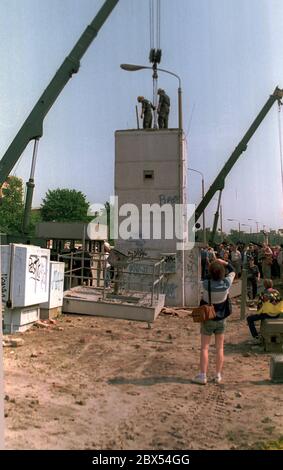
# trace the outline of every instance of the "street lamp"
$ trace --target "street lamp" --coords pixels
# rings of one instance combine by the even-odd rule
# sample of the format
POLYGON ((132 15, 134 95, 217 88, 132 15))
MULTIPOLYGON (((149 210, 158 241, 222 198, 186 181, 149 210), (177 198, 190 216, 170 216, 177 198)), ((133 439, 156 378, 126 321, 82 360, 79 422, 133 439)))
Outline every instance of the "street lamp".
POLYGON ((259 222, 254 219, 248 218, 248 221, 252 221, 256 223, 257 233, 259 233, 259 223, 261 222, 259 222))
POLYGON ((269 241, 268 232, 270 231, 270 227, 268 230, 268 227, 264 224, 262 225, 263 229, 261 232, 263 233, 264 238, 264 242, 268 244, 269 243, 268 239, 269 241))
MULTIPOLYGON (((181 81, 180 77, 176 74, 170 71, 161 68, 157 68, 154 70, 161 72, 167 73, 177 78, 179 83, 178 90, 178 126, 179 130, 182 130, 183 125, 182 118, 182 94, 181 81)), ((132 71, 132 72, 141 70, 146 69, 152 70, 152 67, 140 65, 130 64, 121 64, 120 67, 124 70, 128 71, 132 71)))
POLYGON ((252 226, 250 224, 246 224, 242 223, 239 225, 249 227, 250 229, 250 235, 252 232, 252 226))
POLYGON ((228 218, 227 220, 230 221, 238 222, 238 230, 240 236, 241 228, 241 224, 239 220, 235 219, 228 218))
MULTIPOLYGON (((196 170, 192 168, 188 168, 188 170, 195 172, 201 175, 202 180, 201 185, 202 183, 202 200, 204 197, 204 176, 202 172, 198 170, 196 170)), ((203 243, 206 243, 206 235, 205 218, 205 211, 203 211, 203 243)))

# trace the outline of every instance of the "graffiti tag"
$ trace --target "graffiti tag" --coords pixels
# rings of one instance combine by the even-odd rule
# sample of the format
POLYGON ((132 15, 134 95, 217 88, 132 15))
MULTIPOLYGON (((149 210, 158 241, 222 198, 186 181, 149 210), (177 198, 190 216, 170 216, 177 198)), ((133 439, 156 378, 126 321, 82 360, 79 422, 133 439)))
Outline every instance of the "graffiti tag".
POLYGON ((6 298, 8 290, 8 275, 6 274, 2 274, 1 279, 1 286, 2 296, 2 300, 6 298))

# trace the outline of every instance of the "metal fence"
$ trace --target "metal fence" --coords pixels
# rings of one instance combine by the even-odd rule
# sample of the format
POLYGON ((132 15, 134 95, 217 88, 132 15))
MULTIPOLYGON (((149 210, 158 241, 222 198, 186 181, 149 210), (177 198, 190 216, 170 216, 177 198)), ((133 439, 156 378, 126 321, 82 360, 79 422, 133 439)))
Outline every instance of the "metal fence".
POLYGON ((114 266, 110 265, 108 261, 108 253, 70 252, 72 253, 58 255, 58 261, 63 261, 65 264, 65 290, 80 285, 101 288, 103 300, 113 292, 113 296, 126 296, 128 292, 138 291, 146 292, 151 294, 151 306, 155 297, 158 301, 160 293, 163 293, 164 287, 164 258, 134 258, 127 257, 122 261, 116 261, 114 266))
POLYGON ((107 255, 104 253, 91 253, 77 251, 79 252, 73 252, 66 254, 58 254, 58 261, 61 261, 65 263, 65 289, 69 289, 78 285, 84 285, 98 287, 103 287, 105 275, 104 273, 105 269, 105 264, 107 255))
MULTIPOLYGON (((115 272, 113 280, 113 286, 114 294, 120 292, 137 291, 146 292, 151 294, 151 306, 153 303, 155 296, 158 301, 160 293, 163 293, 164 287, 164 259, 154 258, 143 258, 139 259, 128 259, 127 263, 124 262, 115 264, 115 272)), ((103 295, 105 296, 105 287, 103 295)))

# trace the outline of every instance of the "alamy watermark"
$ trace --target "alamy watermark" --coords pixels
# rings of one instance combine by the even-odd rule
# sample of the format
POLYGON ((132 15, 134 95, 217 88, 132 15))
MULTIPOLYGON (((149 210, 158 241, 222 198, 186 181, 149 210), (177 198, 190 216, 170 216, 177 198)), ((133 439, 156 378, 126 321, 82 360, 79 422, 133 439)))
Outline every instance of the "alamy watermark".
POLYGON ((132 241, 145 240, 176 240, 176 249, 181 251, 190 250, 194 247, 195 243, 194 217, 195 209, 195 204, 164 203, 142 204, 138 207, 137 205, 130 203, 119 204, 118 196, 111 196, 108 215, 104 204, 92 204, 89 209, 89 215, 94 216, 92 223, 97 224, 97 231, 101 231, 101 237, 102 239, 106 224, 110 224, 110 238, 114 240, 132 241))

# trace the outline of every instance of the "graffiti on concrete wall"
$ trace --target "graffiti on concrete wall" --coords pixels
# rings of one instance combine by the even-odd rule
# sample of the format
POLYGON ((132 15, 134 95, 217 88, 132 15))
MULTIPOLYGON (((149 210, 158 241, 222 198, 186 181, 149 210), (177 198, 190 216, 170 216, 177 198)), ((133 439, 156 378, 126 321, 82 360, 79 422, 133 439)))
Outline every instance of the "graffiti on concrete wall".
MULTIPOLYGON (((127 242, 130 242, 132 246, 132 249, 128 250, 130 249, 127 250, 127 255, 128 255, 130 259, 142 259, 146 257, 147 256, 147 252, 145 250, 145 240, 141 239, 143 238, 138 238, 140 239, 134 240, 131 239, 127 242)), ((142 237, 142 235, 140 232, 139 236, 142 237)), ((129 245, 129 243, 127 246, 128 249, 129 245)))
POLYGON ((197 279, 195 280, 198 280, 199 268, 198 263, 199 265, 199 261, 198 250, 188 250, 186 253, 187 274, 191 280, 197 279))
POLYGON ((43 287, 46 285, 47 267, 47 262, 45 257, 40 257, 36 255, 31 254, 29 257, 28 264, 28 271, 30 275, 29 278, 30 279, 34 280, 36 283, 40 283, 41 287, 43 287))
POLYGON ((8 288, 8 275, 6 274, 2 274, 1 279, 1 284, 2 300, 6 299, 7 298, 8 288))
POLYGON ((186 290, 191 302, 195 302, 197 304, 199 300, 201 282, 200 281, 200 267, 199 250, 196 248, 186 252, 186 269, 185 276, 186 290), (194 298, 196 300, 191 300, 194 298))
POLYGON ((130 263, 128 267, 128 269, 129 273, 142 274, 151 274, 153 270, 152 266, 148 264, 132 263, 130 263))
POLYGON ((64 290, 63 289, 64 281, 64 274, 61 272, 56 270, 52 272, 51 286, 51 290, 60 291, 64 290))
POLYGON ((147 254, 143 248, 137 248, 132 251, 128 251, 128 254, 131 259, 139 258, 143 258, 147 256, 147 254))
POLYGON ((164 205, 165 204, 169 204, 173 205, 175 204, 179 204, 179 200, 180 200, 178 195, 173 195, 175 196, 170 195, 166 195, 162 194, 160 195, 159 196, 159 200, 160 206, 164 205))
POLYGON ((164 285, 164 292, 163 292, 166 296, 167 297, 171 299, 175 299, 177 294, 176 292, 178 285, 174 283, 168 283, 164 285))
POLYGON ((175 254, 173 255, 168 255, 164 256, 164 273, 176 273, 176 256, 175 254))
POLYGON ((40 281, 40 276, 41 272, 40 271, 40 260, 39 256, 35 255, 30 255, 28 263, 28 269, 30 274, 31 274, 30 278, 35 280, 36 281, 40 281))

